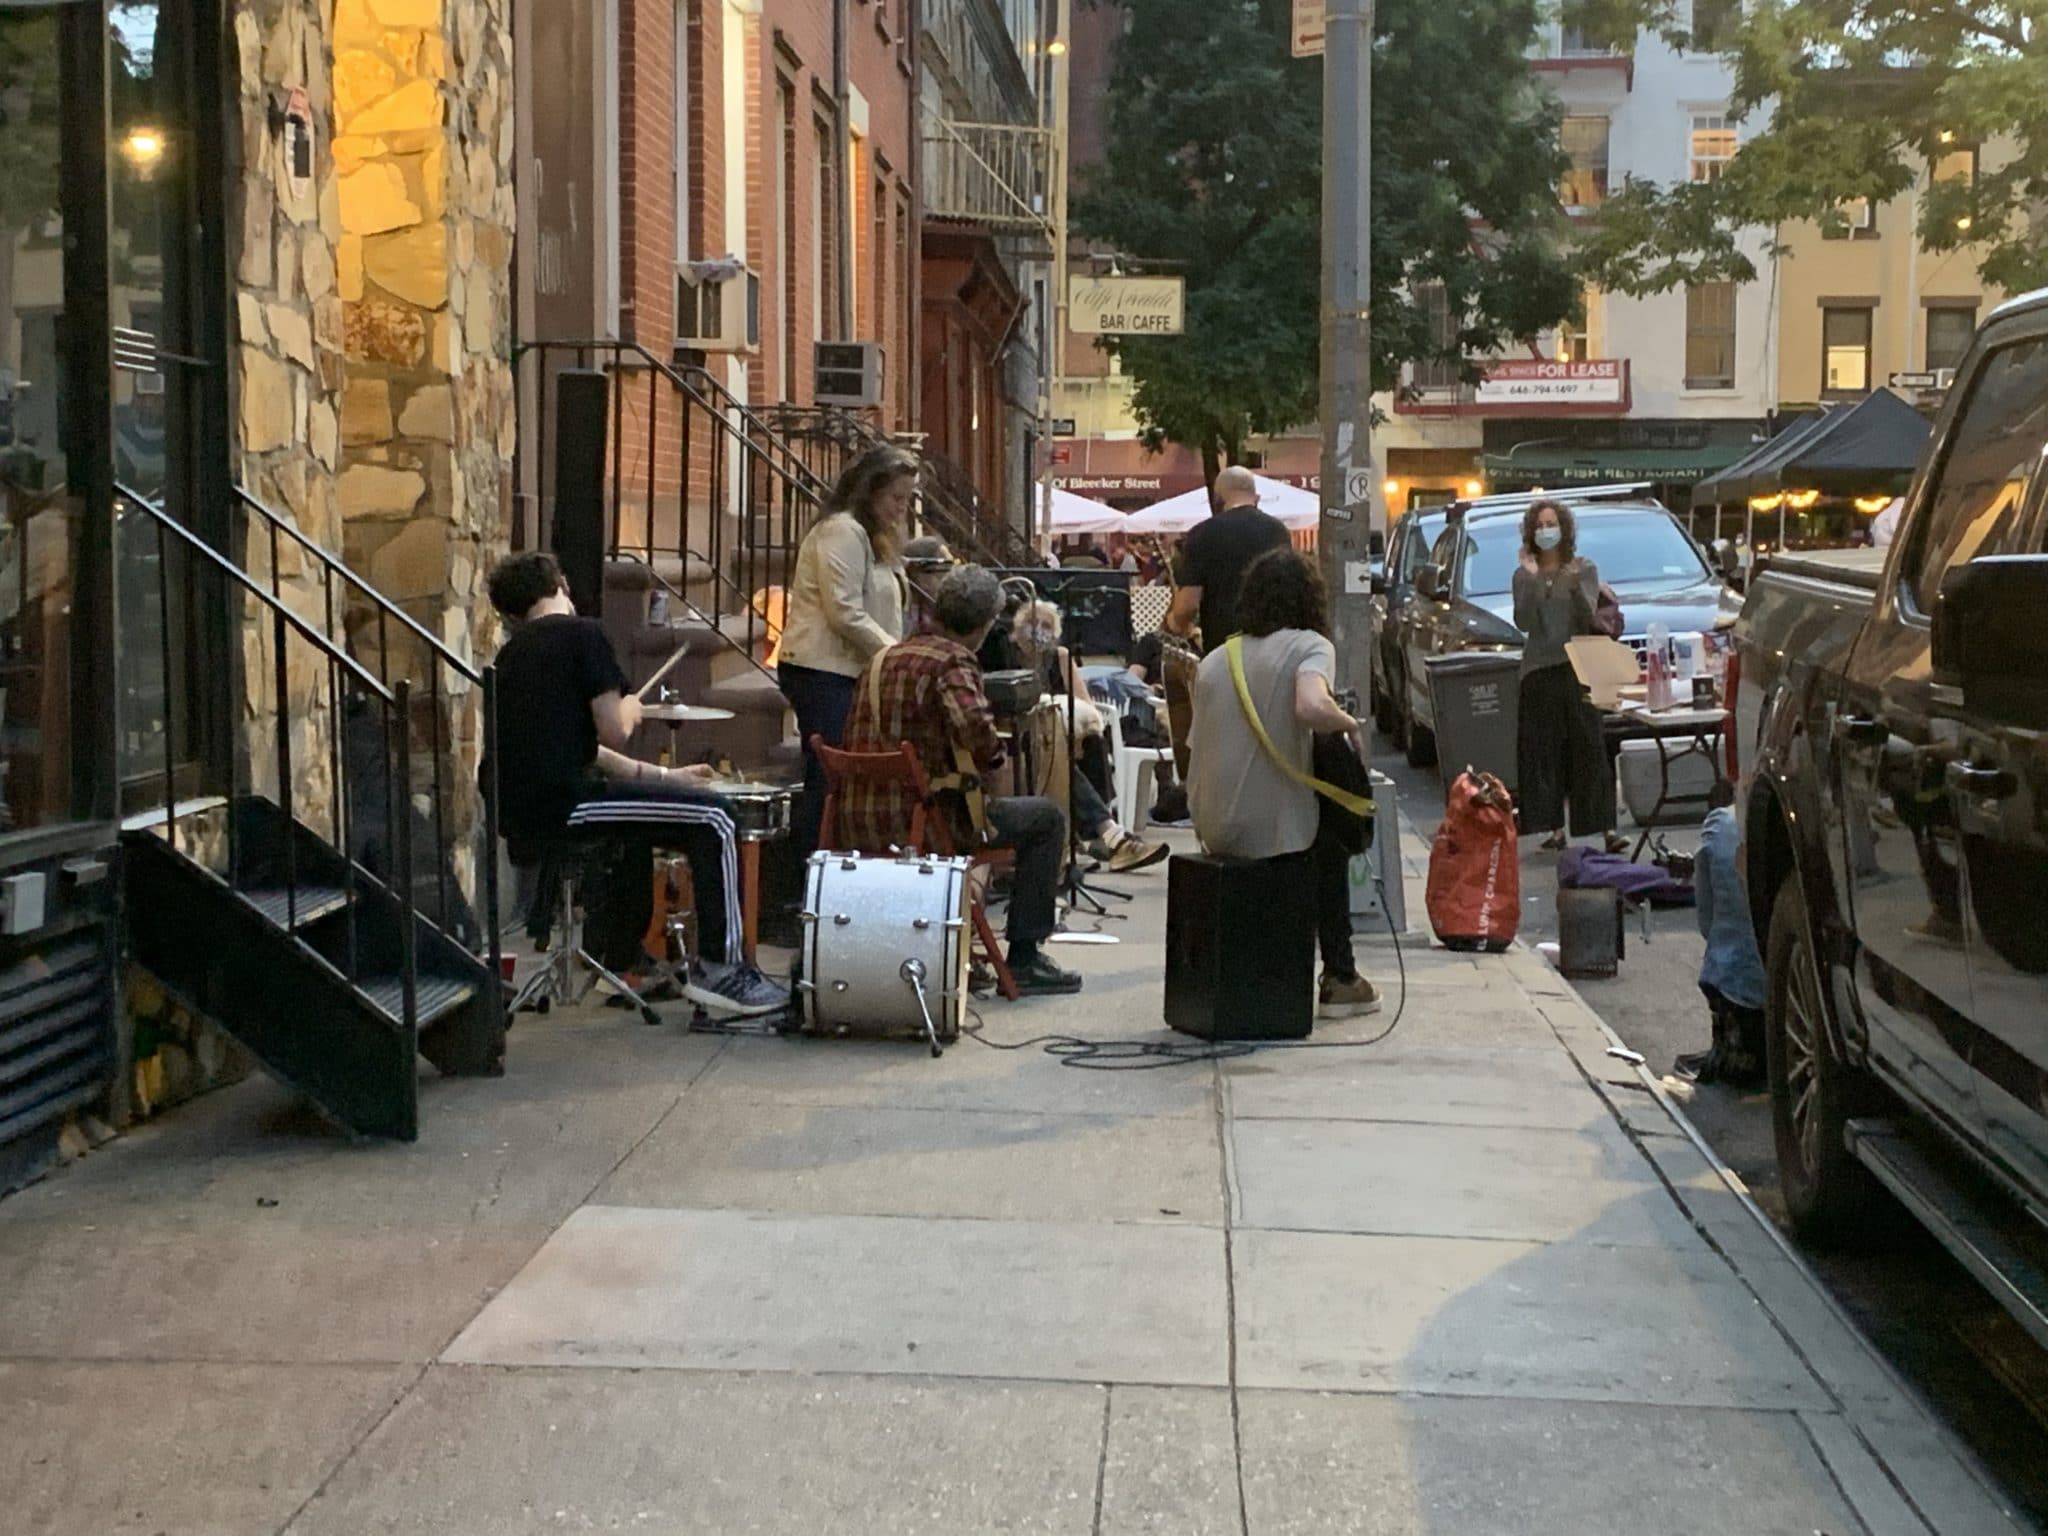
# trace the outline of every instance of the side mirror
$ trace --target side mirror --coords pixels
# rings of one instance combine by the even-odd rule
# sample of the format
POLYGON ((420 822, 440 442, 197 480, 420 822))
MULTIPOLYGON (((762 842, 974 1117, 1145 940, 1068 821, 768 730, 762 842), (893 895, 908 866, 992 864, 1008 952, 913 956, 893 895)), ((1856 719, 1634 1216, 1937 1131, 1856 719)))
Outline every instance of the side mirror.
POLYGON ((1446 600, 1443 589, 1445 574, 1441 567, 1433 565, 1423 565, 1416 570, 1414 581, 1416 594, 1426 600, 1438 602, 1446 600))
POLYGON ((1716 571, 1725 581, 1736 582, 1741 576, 1741 563, 1739 553, 1731 540, 1721 538, 1715 540, 1709 547, 1709 553, 1716 571))
POLYGON ((1390 578, 1383 564, 1375 560, 1370 566, 1370 593, 1375 596, 1387 596, 1391 589, 1390 578))
POLYGON ((2048 728, 2048 630, 2039 617, 2048 609, 2048 556, 1985 556, 1948 572, 1942 581, 1931 633, 1932 670, 1935 683, 1960 687, 1966 708, 2021 727, 2048 728))

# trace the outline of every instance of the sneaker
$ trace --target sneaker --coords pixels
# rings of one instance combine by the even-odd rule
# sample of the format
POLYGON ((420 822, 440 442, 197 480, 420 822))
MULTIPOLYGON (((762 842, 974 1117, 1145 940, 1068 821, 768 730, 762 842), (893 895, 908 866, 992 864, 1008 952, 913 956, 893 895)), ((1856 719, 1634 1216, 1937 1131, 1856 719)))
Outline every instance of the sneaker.
POLYGON ((724 967, 701 963, 693 967, 685 995, 715 1018, 747 1018, 760 1017, 786 1009, 791 1001, 788 990, 766 977, 754 965, 745 963, 724 967))
POLYGON ((1012 973, 1019 993, 1024 996, 1068 994, 1077 993, 1082 989, 1083 979, 1078 973, 1062 969, 1042 951, 1030 961, 1020 966, 1013 966, 1012 973))
POLYGON ((1105 865, 1108 873, 1125 873, 1147 868, 1169 857, 1170 850, 1164 843, 1149 843, 1135 835, 1127 835, 1110 853, 1105 865))
POLYGON ((1381 1006, 1380 994, 1370 981, 1358 974, 1344 979, 1325 972, 1319 984, 1318 1013, 1320 1017, 1333 1019, 1365 1016, 1378 1012, 1381 1006))

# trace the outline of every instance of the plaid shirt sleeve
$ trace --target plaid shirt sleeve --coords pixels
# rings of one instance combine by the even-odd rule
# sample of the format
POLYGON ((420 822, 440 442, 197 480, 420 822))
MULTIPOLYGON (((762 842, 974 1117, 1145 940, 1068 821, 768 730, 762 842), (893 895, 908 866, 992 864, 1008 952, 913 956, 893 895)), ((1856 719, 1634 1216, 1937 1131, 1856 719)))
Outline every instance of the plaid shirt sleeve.
POLYGON ((984 691, 979 665, 963 651, 946 665, 933 682, 945 715, 951 740, 968 748, 978 768, 985 774, 1002 766, 1005 760, 1004 747, 984 691))

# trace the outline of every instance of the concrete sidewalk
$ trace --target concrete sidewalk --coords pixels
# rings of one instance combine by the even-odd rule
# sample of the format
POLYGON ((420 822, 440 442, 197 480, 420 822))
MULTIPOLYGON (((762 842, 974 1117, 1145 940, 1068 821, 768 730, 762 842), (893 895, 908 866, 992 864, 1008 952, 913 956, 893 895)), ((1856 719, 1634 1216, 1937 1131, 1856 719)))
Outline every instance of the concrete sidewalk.
MULTIPOLYGON (((360 1536, 373 1532, 1296 1533, 1481 1536, 1533 1533, 1982 1534, 2015 1530, 1976 1475, 1716 1171, 1566 985, 1530 953, 1476 959, 1428 949, 1410 938, 1406 1015, 1384 1043, 1136 1072, 1091 1072, 965 1040, 936 1063, 914 1045, 695 1037, 601 1010, 519 1022, 504 1081, 428 1083, 418 1146, 353 1146, 324 1136, 267 1083, 215 1096, 0 1206, 0 1527, 59 1536, 116 1532, 360 1536)), ((1059 1030, 1112 1039, 1158 1039, 1165 871, 1119 882, 1138 893, 1118 947, 1062 950, 1090 979, 1080 999, 984 1009, 991 1041, 1059 1030)), ((1364 956, 1393 999, 1395 955, 1382 938, 1364 956)), ((1387 1016, 1316 1037, 1364 1040, 1387 1016)))

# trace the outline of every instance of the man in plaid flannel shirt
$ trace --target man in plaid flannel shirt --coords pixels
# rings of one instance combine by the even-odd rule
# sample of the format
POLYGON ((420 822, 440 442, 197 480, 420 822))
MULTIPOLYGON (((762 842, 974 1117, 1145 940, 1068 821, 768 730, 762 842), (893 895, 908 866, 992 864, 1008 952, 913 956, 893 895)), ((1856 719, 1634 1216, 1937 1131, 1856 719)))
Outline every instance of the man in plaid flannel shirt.
MULTIPOLYGON (((859 682, 848 722, 846 749, 881 752, 908 741, 933 783, 958 779, 957 748, 963 750, 983 778, 1004 765, 1004 747, 985 693, 976 651, 1001 612, 1001 592, 991 573, 968 564, 949 572, 934 593, 932 626, 884 651, 859 682)), ((992 845, 1016 850, 1016 864, 1007 922, 1008 962, 1020 992, 1027 994, 1073 993, 1083 985, 1079 975, 1056 966, 1040 947, 1056 926, 1055 898, 1066 825, 1058 805, 1043 797, 989 797, 985 812, 992 845)), ((879 849, 904 843, 913 806, 896 786, 853 783, 839 791, 836 840, 856 848, 879 849)), ((969 853, 980 844, 962 795, 944 789, 930 814, 943 817, 955 850, 969 853)))

